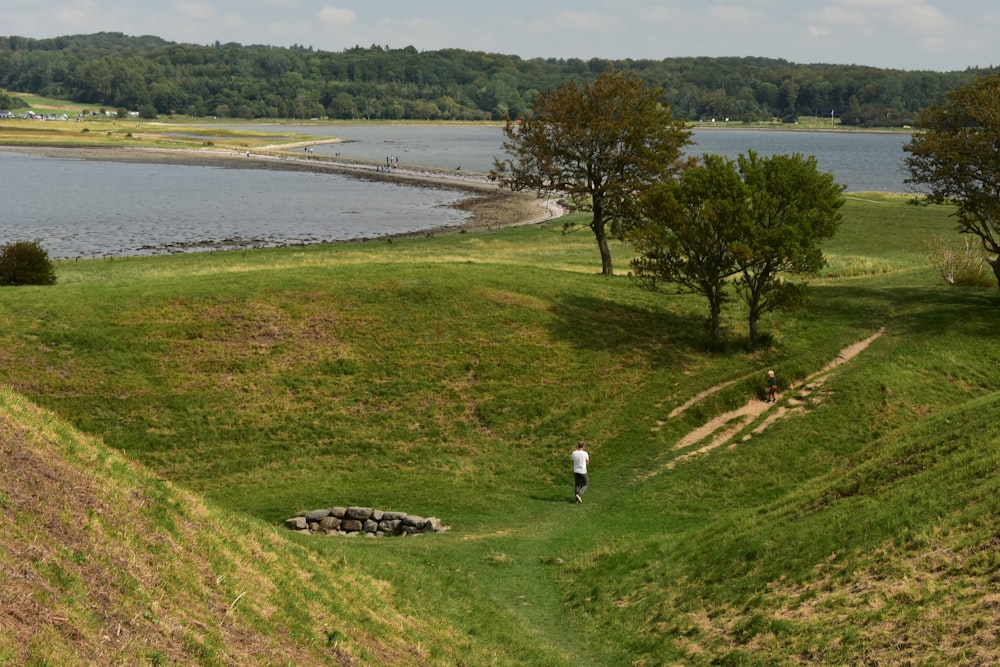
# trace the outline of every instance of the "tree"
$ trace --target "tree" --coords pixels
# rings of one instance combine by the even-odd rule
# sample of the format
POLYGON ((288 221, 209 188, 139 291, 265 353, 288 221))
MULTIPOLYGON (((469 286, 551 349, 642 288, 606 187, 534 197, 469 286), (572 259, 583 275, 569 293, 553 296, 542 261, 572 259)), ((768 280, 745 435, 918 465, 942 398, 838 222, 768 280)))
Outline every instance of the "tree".
POLYGON ((686 170, 679 179, 650 190, 643 201, 645 223, 630 235, 639 256, 631 262, 636 276, 646 287, 657 287, 661 281, 671 282, 706 297, 710 305, 709 329, 714 343, 720 339, 722 306, 728 297, 726 289, 733 281, 736 293, 747 304, 750 342, 757 343, 759 317, 778 308, 799 305, 805 289, 784 279, 783 274, 813 273, 826 264, 818 242, 832 236, 840 225, 843 187, 834 182, 832 175, 819 172, 814 157, 804 158, 800 155, 778 155, 762 158, 752 151, 733 160, 717 155, 705 155, 701 163, 686 170))
POLYGON ((818 242, 833 236, 841 223, 840 209, 843 204, 843 186, 836 184, 832 175, 818 170, 815 156, 805 158, 800 154, 760 157, 752 151, 737 158, 740 175, 747 188, 747 217, 742 239, 732 247, 741 275, 736 282, 737 293, 749 308, 749 335, 751 343, 757 343, 759 318, 765 313, 798 305, 803 297, 802 287, 781 279, 779 274, 814 274, 827 263, 818 242))
POLYGON ((748 191, 731 159, 710 154, 704 156, 703 162, 684 171, 678 179, 664 182, 648 190, 641 200, 645 223, 630 231, 629 237, 639 255, 630 262, 635 276, 646 289, 660 289, 663 283, 677 284, 684 290, 703 295, 708 300, 710 313, 707 324, 713 342, 719 342, 721 334, 721 309, 727 299, 726 284, 740 270, 731 247, 743 239, 748 219, 747 203, 748 191))
POLYGON ((0 285, 7 286, 30 285, 53 285, 56 281, 56 274, 47 252, 37 241, 16 241, 0 245, 0 285))
MULTIPOLYGON (((914 135, 904 149, 908 154, 905 161, 910 174, 907 183, 929 186, 930 190, 922 201, 926 203, 955 203, 958 232, 977 236, 988 254, 1000 255, 1000 72, 981 78, 948 94, 945 102, 925 109, 920 115, 918 126, 925 131, 914 135)), ((995 275, 1000 289, 1000 256, 987 259, 995 275)))
POLYGON ((573 199, 580 208, 593 213, 589 227, 593 232, 600 252, 603 275, 613 275, 613 266, 608 241, 608 232, 620 237, 627 221, 632 219, 637 197, 651 185, 669 178, 678 170, 683 146, 690 142, 690 131, 680 122, 673 119, 670 109, 657 101, 663 89, 645 87, 635 74, 610 71, 599 74, 593 82, 582 86, 573 81, 558 86, 537 100, 529 117, 517 122, 508 117, 504 130, 504 148, 510 157, 495 160, 491 177, 513 190, 533 189, 563 194, 573 199))

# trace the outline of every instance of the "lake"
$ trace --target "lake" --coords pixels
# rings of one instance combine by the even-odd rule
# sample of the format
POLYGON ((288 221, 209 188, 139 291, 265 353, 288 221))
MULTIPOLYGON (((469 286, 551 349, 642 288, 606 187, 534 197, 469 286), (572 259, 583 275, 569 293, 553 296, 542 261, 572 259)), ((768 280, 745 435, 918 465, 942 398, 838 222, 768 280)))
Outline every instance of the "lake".
MULTIPOLYGON (((887 132, 846 132, 721 128, 717 129, 696 129, 693 134, 694 145, 687 147, 686 152, 693 155, 709 153, 724 155, 733 158, 752 149, 762 156, 791 153, 816 156, 819 169, 830 173, 850 191, 906 192, 903 147, 910 139, 909 133, 887 132)), ((497 126, 462 126, 363 124, 365 125, 297 126, 293 130, 343 139, 345 143, 319 145, 314 149, 317 154, 333 155, 338 153, 347 158, 378 161, 398 156, 401 162, 428 165, 443 168, 457 168, 488 171, 493 167, 493 158, 502 154, 503 130, 497 126)), ((232 126, 264 132, 274 132, 275 126, 232 126)))
MULTIPOLYGON (((4 151, 0 146, 0 194, 5 205, 0 227, 0 241, 39 240, 53 258, 143 255, 204 250, 320 243, 381 237, 445 226, 461 226, 469 214, 452 207, 466 192, 444 188, 427 188, 337 175, 210 166, 101 162, 4 151)), ((850 191, 905 191, 902 147, 909 139, 909 134, 708 129, 695 131, 691 154, 716 153, 734 157, 751 149, 763 155, 794 152, 816 156, 820 170, 831 172, 850 191)), ((502 154, 502 130, 496 125, 333 124, 324 126, 240 125, 236 128, 266 132, 297 132, 343 139, 341 143, 316 145, 315 154, 374 161, 399 158, 400 164, 488 172, 495 156, 502 154)))
POLYGON ((296 171, 112 162, 47 157, 0 150, 0 194, 4 203, 0 240, 39 240, 52 259, 65 258, 163 254, 189 251, 322 243, 382 237, 439 227, 460 226, 468 220, 468 213, 451 207, 469 193, 445 188, 420 188, 345 176, 296 171))

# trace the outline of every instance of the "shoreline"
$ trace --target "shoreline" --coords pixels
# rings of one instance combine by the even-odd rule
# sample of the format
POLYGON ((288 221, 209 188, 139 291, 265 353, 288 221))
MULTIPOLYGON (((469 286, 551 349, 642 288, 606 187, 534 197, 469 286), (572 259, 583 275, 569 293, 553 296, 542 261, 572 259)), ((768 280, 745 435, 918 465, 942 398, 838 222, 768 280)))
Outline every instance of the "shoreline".
MULTIPOLYGON (((380 164, 353 159, 319 157, 314 154, 304 157, 290 153, 288 149, 299 149, 322 142, 312 141, 269 146, 246 150, 212 148, 198 149, 142 147, 112 147, 0 145, 0 151, 25 152, 66 159, 184 165, 244 169, 263 169, 336 174, 373 181, 387 181, 420 187, 458 190, 469 194, 452 205, 469 214, 469 220, 463 225, 434 227, 374 237, 380 239, 483 230, 542 223, 562 216, 570 212, 555 198, 543 198, 530 194, 509 191, 490 181, 487 173, 452 170, 410 165, 396 166, 382 172, 380 164)), ((340 243, 374 240, 358 238, 340 243)))
POLYGON ((845 128, 841 126, 828 126, 820 125, 800 126, 796 124, 766 126, 760 125, 749 125, 733 122, 720 122, 715 124, 711 123, 694 124, 689 127, 693 130, 716 131, 738 130, 749 131, 774 132, 809 132, 855 134, 913 134, 916 130, 912 128, 903 127, 895 128, 845 128))

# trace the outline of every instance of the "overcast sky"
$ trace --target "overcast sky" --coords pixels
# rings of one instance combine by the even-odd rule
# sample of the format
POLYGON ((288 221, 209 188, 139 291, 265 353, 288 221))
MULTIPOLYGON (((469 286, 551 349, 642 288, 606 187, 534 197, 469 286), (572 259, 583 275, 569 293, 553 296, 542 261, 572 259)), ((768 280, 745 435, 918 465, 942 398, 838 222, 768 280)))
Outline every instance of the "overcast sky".
POLYGON ((1000 2, 990 0, 504 0, 488 2, 469 0, 168 0, 151 3, 134 0, 10 0, 0 3, 0 34, 40 38, 105 31, 158 36, 170 41, 201 44, 234 42, 278 46, 298 45, 332 51, 375 44, 396 48, 412 46, 421 51, 454 48, 516 55, 523 57, 660 59, 681 56, 763 56, 803 63, 855 64, 914 70, 952 71, 1000 64, 1000 2))

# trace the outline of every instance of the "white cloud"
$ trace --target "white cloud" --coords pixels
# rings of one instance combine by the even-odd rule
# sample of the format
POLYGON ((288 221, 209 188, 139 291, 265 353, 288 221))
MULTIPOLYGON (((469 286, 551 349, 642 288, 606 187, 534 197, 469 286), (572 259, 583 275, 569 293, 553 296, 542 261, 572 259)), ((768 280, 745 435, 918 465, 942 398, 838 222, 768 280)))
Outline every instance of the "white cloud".
POLYGON ((213 18, 216 13, 212 6, 202 3, 187 1, 189 2, 180 2, 175 5, 177 12, 185 17, 197 20, 208 20, 213 18))
POLYGON ((826 26, 818 26, 814 25, 807 28, 807 33, 813 40, 825 40, 831 37, 835 32, 826 26))
POLYGON ((892 13, 886 16, 890 20, 911 29, 923 32, 938 33, 945 31, 950 32, 954 27, 952 21, 938 9, 930 5, 925 4, 912 7, 905 11, 892 13))
POLYGON ((846 26, 860 26, 866 24, 866 19, 865 15, 862 11, 841 5, 834 5, 823 8, 819 13, 818 19, 825 25, 846 26))
POLYGON ((80 1, 57 7, 53 11, 55 22, 60 25, 71 26, 77 26, 86 24, 89 18, 93 16, 94 12, 98 10, 97 6, 92 2, 84 1, 80 1))
POLYGON ((640 9, 636 14, 640 21, 654 23, 664 23, 668 24, 676 22, 683 19, 683 13, 676 9, 670 7, 656 6, 648 6, 640 9))
POLYGON ((589 32, 599 32, 613 27, 617 27, 619 23, 618 19, 612 16, 596 13, 588 13, 571 10, 559 12, 557 20, 557 24, 573 30, 581 30, 589 32))
POLYGON ((357 19, 357 14, 354 10, 334 7, 324 7, 319 10, 319 20, 325 26, 335 28, 343 28, 353 26, 357 19))
POLYGON ((713 5, 709 11, 713 19, 730 23, 735 23, 745 25, 755 22, 759 19, 759 13, 752 9, 742 5, 713 5))

